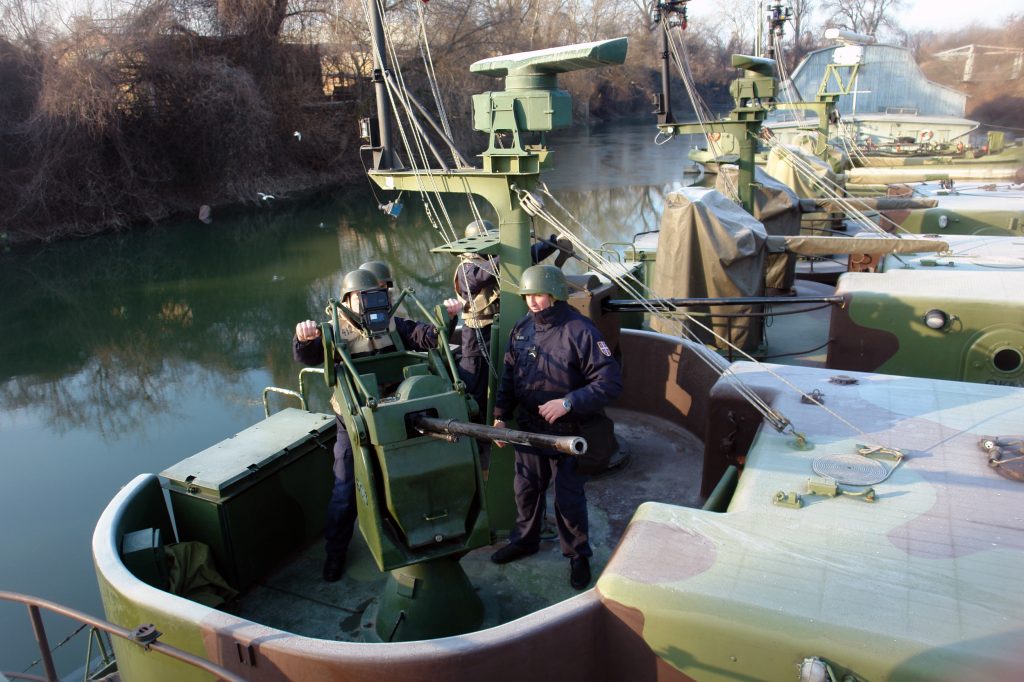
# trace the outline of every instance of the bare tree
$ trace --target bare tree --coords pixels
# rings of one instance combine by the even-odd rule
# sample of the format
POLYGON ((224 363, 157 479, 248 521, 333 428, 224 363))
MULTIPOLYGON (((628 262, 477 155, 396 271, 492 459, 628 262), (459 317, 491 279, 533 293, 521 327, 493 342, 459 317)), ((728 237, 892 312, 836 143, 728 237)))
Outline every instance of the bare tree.
POLYGON ((835 27, 870 35, 874 35, 883 27, 895 27, 893 13, 903 6, 903 0, 826 0, 823 7, 831 13, 831 21, 835 27))
POLYGON ((790 61, 787 65, 790 69, 794 68, 816 42, 812 32, 818 29, 814 22, 814 16, 817 10, 818 0, 790 0, 793 43, 793 49, 789 55, 790 61))

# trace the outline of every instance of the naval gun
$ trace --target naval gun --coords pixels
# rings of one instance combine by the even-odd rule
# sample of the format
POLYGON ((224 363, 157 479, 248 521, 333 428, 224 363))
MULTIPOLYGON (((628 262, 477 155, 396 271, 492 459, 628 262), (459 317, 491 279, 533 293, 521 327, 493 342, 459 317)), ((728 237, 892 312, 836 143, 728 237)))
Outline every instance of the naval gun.
POLYGON ((408 296, 439 329, 439 346, 422 353, 404 350, 397 335, 385 326, 374 333, 392 335, 396 350, 352 358, 338 321, 354 316, 334 298, 329 303, 331 319, 321 325, 325 378, 352 445, 359 528, 379 569, 389 574, 377 611, 376 632, 383 641, 427 639, 464 633, 480 627, 484 607, 458 562, 466 552, 492 543, 484 485, 475 438, 499 438, 578 455, 587 451, 583 438, 560 437, 484 427, 468 421, 478 409, 467 394, 446 339, 440 308, 430 314, 407 288, 387 313, 388 319, 408 296))
POLYGON ((455 443, 461 435, 483 440, 490 440, 550 449, 561 453, 579 456, 586 453, 588 445, 584 438, 576 436, 556 436, 529 432, 512 429, 491 427, 469 422, 461 422, 454 419, 440 419, 422 415, 410 415, 410 422, 415 429, 423 433, 430 434, 455 443))

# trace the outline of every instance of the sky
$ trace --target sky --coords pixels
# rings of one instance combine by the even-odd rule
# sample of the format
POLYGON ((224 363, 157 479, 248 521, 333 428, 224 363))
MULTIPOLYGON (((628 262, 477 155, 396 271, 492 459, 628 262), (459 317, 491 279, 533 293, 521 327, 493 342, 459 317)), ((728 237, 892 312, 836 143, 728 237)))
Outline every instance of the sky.
POLYGON ((1014 13, 1024 15, 1024 0, 905 0, 905 6, 898 14, 901 26, 908 30, 919 29, 923 30, 948 31, 974 23, 990 26, 995 26, 1009 15, 1014 13))
MULTIPOLYGON (((1009 15, 1014 13, 1024 15, 1024 0, 903 0, 903 6, 897 13, 900 25, 907 31, 926 30, 941 32, 954 30, 972 23, 990 26, 996 26, 1009 15)), ((716 12, 720 11, 722 0, 691 0, 688 7, 690 16, 693 21, 708 21, 714 19, 716 12)), ((750 2, 752 7, 757 0, 739 0, 750 2)), ((820 21, 820 11, 815 17, 815 21, 820 21)), ((737 0, 723 0, 728 3, 737 0)), ((822 4, 822 0, 818 0, 817 4, 822 4)))

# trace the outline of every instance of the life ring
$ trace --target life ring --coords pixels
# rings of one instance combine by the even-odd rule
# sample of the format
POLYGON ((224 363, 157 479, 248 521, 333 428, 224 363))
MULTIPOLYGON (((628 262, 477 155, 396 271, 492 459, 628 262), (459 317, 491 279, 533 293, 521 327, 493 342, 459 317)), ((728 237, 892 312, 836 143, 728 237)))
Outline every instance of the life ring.
POLYGON ((721 138, 721 133, 717 132, 712 132, 708 134, 708 139, 712 142, 716 142, 720 140, 721 138))
POLYGON ((934 136, 933 131, 927 129, 920 131, 919 135, 919 139, 924 142, 931 140, 934 136))
POLYGON ((956 149, 958 153, 963 153, 965 146, 963 142, 962 141, 958 141, 956 145, 956 149))

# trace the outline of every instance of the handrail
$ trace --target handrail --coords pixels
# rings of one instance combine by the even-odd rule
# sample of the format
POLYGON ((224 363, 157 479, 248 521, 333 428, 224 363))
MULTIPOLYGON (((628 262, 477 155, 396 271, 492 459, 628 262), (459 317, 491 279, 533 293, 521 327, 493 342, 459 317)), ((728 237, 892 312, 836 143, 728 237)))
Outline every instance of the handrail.
POLYGON ((152 650, 203 670, 227 682, 246 682, 243 678, 216 664, 170 645, 157 641, 161 633, 152 625, 143 625, 131 631, 76 610, 45 599, 8 591, 0 591, 0 600, 25 604, 28 609, 29 616, 36 638, 46 675, 45 677, 5 672, 4 675, 14 679, 40 680, 44 682, 61 682, 56 672, 40 612, 41 608, 88 625, 95 629, 134 643, 148 651, 152 650))
POLYGON ((299 375, 299 388, 298 392, 288 389, 272 386, 264 388, 262 396, 265 414, 266 418, 270 416, 269 395, 272 392, 296 398, 299 401, 301 409, 308 410, 307 389, 305 383, 306 377, 310 374, 324 375, 325 371, 322 367, 305 367, 300 370, 299 375))
POLYGON ((271 392, 297 398, 303 411, 307 409, 306 402, 302 394, 296 391, 273 386, 268 386, 263 389, 262 397, 265 415, 268 419, 270 415, 269 396, 271 392))

